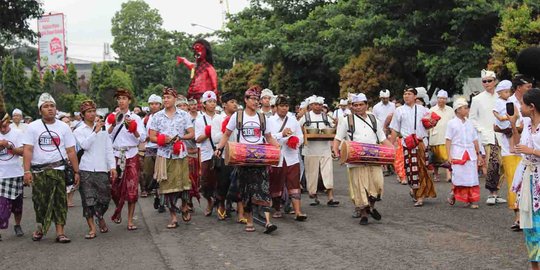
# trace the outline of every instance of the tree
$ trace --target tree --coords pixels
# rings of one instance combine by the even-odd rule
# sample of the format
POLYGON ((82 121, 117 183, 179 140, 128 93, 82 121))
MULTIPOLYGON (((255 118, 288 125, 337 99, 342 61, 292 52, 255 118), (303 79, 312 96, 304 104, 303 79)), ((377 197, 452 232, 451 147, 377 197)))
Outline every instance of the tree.
POLYGON ((19 59, 15 63, 13 57, 7 57, 2 67, 3 72, 2 77, 4 97, 6 104, 6 108, 9 112, 15 108, 19 108, 22 110, 27 110, 30 108, 34 108, 33 100, 30 92, 27 87, 23 60, 19 59))
POLYGON ((45 70, 42 81, 42 88, 44 92, 51 93, 53 90, 54 80, 54 76, 50 70, 48 69, 45 70))
POLYGON ((490 69, 496 71, 501 78, 510 78, 513 74, 517 73, 517 68, 515 62, 516 57, 521 50, 533 46, 537 46, 540 40, 540 18, 538 10, 526 4, 523 4, 516 8, 510 7, 501 12, 502 17, 500 30, 492 40, 492 56, 489 65, 490 69))
POLYGON ((69 63, 68 66, 68 71, 67 75, 68 81, 68 86, 71 91, 76 94, 77 94, 79 90, 78 87, 78 81, 77 72, 73 63, 69 63))
POLYGON ((29 21, 31 19, 40 17, 43 13, 41 1, 31 0, 5 0, 0 2, 0 57, 5 54, 5 45, 17 39, 26 39, 33 41, 37 34, 30 28, 29 21))
POLYGON ((102 81, 101 74, 101 70, 97 63, 96 65, 95 62, 92 66, 92 68, 91 75, 89 84, 89 95, 92 99, 96 99, 99 91, 99 85, 101 85, 102 81))
POLYGON ((222 92, 233 92, 237 97, 241 97, 248 88, 255 85, 259 85, 263 86, 266 85, 266 70, 262 64, 256 64, 252 62, 247 61, 243 62, 236 63, 228 73, 224 76, 222 80, 223 84, 222 92))
POLYGON ((401 66, 395 59, 390 56, 383 50, 372 48, 364 48, 361 54, 356 57, 351 58, 350 62, 341 69, 340 74, 340 97, 343 98, 347 97, 347 93, 365 93, 369 100, 377 100, 378 95, 380 90, 385 89, 390 89, 394 90, 394 94, 403 87, 404 83, 401 77, 401 66))
MULTIPOLYGON (((28 80, 27 87, 28 92, 27 92, 26 96, 30 103, 31 104, 37 104, 38 99, 40 94, 42 91, 42 85, 40 75, 38 70, 36 66, 32 67, 32 71, 30 79, 28 80)), ((34 117, 37 116, 36 114, 31 112, 26 112, 29 113, 34 117)))
MULTIPOLYGON (((133 85, 132 81, 130 77, 126 72, 116 69, 112 71, 110 76, 105 78, 103 82, 99 88, 98 97, 96 98, 96 102, 99 106, 108 108, 113 109, 116 105, 116 101, 114 97, 115 92, 119 88, 124 88, 128 90, 133 94, 133 85)), ((136 104, 136 99, 133 99, 132 105, 136 104)))

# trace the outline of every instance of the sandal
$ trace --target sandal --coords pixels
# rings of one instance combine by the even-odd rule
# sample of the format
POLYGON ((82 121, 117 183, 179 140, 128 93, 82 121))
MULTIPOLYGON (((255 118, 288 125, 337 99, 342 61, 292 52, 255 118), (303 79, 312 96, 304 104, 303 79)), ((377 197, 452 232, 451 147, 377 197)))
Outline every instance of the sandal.
POLYGON ((456 200, 454 196, 452 196, 448 198, 447 199, 448 204, 452 206, 455 205, 456 200))
POLYGON ((97 237, 97 235, 94 231, 94 233, 90 233, 86 234, 84 238, 88 240, 89 240, 93 239, 97 237))
POLYGON ((283 218, 283 216, 281 212, 280 211, 276 211, 272 216, 274 218, 283 218))
POLYGON ((296 216, 295 219, 297 221, 301 222, 306 220, 307 219, 307 215, 305 214, 300 214, 296 216))
POLYGON ((246 225, 244 231, 247 232, 255 232, 255 228, 254 225, 246 225))
POLYGON ((72 241, 69 238, 62 234, 57 236, 55 241, 58 243, 69 243, 72 241))
POLYGON ((423 202, 417 201, 414 205, 414 207, 422 207, 423 206, 423 202))
POLYGON ((338 206, 340 202, 338 201, 336 201, 332 199, 327 202, 327 206, 334 207, 338 206))
POLYGON ((127 228, 128 231, 133 231, 138 229, 139 228, 135 225, 128 225, 127 228))
POLYGON ((182 220, 187 223, 187 222, 191 221, 191 212, 190 214, 189 210, 185 210, 187 211, 182 211, 182 220))
POLYGON ((32 240, 35 241, 40 241, 43 237, 43 232, 41 231, 35 231, 34 233, 33 231, 32 240))
POLYGON ((120 217, 116 218, 111 218, 111 219, 114 223, 119 224, 122 222, 122 218, 120 217))
POLYGON ((316 197, 313 202, 310 203, 310 206, 317 206, 321 203, 320 202, 316 197))
POLYGON ((268 234, 272 233, 273 231, 277 230, 277 226, 271 223, 267 223, 265 226, 265 229, 263 233, 268 234))
POLYGON ((174 222, 172 223, 167 225, 167 229, 175 229, 179 226, 178 222, 174 222))
POLYGON ((382 219, 382 217, 378 211, 374 208, 370 209, 368 209, 368 214, 371 215, 372 218, 378 221, 382 219))
POLYGON ((477 209, 480 207, 476 204, 471 204, 470 207, 472 209, 477 209))
POLYGON ((239 218, 237 221, 237 223, 242 224, 247 224, 247 218, 239 218))
POLYGON ((413 202, 417 202, 417 198, 416 200, 415 195, 413 191, 411 189, 409 193, 409 194, 412 199, 413 202))
POLYGON ((222 221, 226 219, 227 215, 226 209, 225 211, 224 209, 222 213, 221 210, 218 208, 217 210, 218 220, 222 221))

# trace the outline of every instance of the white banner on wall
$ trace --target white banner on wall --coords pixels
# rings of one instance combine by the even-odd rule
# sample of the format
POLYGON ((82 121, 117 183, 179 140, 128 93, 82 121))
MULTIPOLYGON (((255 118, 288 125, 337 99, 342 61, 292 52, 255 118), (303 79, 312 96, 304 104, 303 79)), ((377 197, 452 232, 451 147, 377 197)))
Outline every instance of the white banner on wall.
POLYGON ((38 20, 38 57, 39 67, 41 71, 46 69, 55 70, 61 69, 66 70, 66 61, 65 38, 64 15, 65 14, 60 13, 56 14, 43 15, 43 17, 38 20))

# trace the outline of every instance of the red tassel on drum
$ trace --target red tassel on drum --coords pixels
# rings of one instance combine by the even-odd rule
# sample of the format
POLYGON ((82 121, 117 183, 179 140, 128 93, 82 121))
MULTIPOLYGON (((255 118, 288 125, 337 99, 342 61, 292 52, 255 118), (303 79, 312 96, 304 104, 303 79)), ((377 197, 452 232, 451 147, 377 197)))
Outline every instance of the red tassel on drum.
POLYGON ((157 142, 158 146, 165 146, 166 142, 165 143, 166 139, 166 135, 164 134, 158 134, 157 137, 157 142))
POLYGON ((300 141, 298 137, 294 136, 292 136, 288 139, 287 144, 287 146, 292 149, 297 149, 300 141))
POLYGON ((174 143, 173 148, 173 154, 178 155, 183 151, 184 151, 185 147, 183 142, 182 141, 178 141, 174 143))
POLYGON ((115 123, 116 121, 116 119, 115 114, 112 113, 108 115, 107 118, 107 123, 111 125, 115 123))
POLYGON ((130 133, 134 133, 137 129, 137 122, 135 120, 131 120, 129 123, 129 127, 128 130, 130 133))
POLYGON ((226 129, 226 127, 228 124, 230 120, 231 116, 227 116, 222 123, 222 128, 221 126, 222 133, 225 133, 226 129))

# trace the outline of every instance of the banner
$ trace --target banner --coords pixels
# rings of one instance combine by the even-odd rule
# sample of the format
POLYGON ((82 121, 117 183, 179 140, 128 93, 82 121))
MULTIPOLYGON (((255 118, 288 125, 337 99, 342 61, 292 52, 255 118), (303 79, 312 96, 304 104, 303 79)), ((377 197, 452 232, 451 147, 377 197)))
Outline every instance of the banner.
POLYGON ((45 69, 56 70, 61 69, 66 70, 65 36, 64 19, 64 14, 60 13, 56 14, 44 15, 38 21, 38 62, 40 71, 44 71, 45 69))

